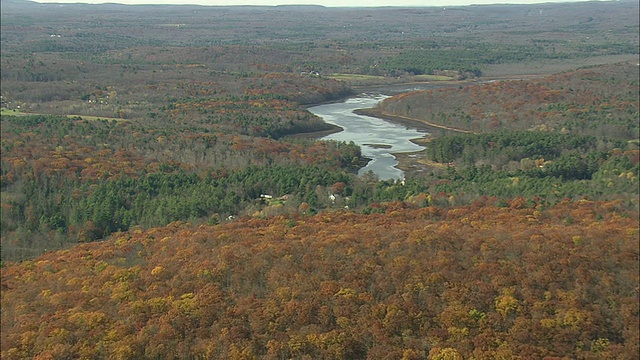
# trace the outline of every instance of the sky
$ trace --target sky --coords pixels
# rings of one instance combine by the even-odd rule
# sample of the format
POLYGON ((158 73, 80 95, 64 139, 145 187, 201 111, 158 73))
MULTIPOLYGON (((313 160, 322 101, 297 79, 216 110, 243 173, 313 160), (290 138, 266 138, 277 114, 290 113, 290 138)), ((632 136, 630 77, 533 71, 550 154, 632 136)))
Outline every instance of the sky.
POLYGON ((435 6, 445 6, 500 3, 503 4, 530 4, 548 2, 563 2, 563 0, 459 0, 353 0, 181 0, 111 0, 107 1, 103 0, 36 0, 40 3, 102 3, 106 2, 126 4, 191 4, 219 6, 224 5, 265 5, 269 6, 299 4, 307 4, 321 5, 331 7, 342 7, 346 6, 355 7, 403 6, 412 7, 435 6))

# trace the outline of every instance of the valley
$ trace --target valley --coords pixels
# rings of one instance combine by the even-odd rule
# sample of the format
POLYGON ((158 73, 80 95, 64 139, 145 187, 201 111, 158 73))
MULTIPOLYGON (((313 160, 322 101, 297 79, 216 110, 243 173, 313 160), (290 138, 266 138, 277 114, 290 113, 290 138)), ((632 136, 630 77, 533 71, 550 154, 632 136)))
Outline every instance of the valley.
POLYGON ((638 1, 617 1, 407 8, 336 8, 317 6, 246 6, 42 4, 23 0, 1 0, 0 196, 1 358, 6 359, 629 359, 637 357, 639 319, 640 89, 638 1))

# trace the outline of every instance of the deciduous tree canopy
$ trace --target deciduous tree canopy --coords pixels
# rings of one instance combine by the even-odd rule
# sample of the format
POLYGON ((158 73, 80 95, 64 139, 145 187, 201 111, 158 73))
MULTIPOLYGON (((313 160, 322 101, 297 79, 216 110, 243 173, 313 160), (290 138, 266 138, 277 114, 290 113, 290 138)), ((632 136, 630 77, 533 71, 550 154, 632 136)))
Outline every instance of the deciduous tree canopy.
POLYGON ((177 222, 163 228, 115 233, 105 242, 86 244, 2 268, 2 358, 179 358, 329 358, 333 359, 386 358, 459 358, 633 358, 638 351, 638 213, 621 210, 619 203, 576 202, 553 206, 527 205, 517 199, 499 209, 494 200, 486 199, 471 206, 445 210, 434 208, 404 209, 396 203, 383 204, 383 214, 360 215, 339 211, 307 217, 276 217, 265 220, 245 219, 226 225, 198 226, 177 222))

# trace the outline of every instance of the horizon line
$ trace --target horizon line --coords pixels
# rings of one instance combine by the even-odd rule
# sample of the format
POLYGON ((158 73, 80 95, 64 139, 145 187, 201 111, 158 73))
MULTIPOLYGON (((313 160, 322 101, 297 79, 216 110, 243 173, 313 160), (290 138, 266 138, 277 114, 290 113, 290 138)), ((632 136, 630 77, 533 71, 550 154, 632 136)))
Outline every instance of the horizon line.
MULTIPOLYGON (((215 7, 274 7, 293 6, 306 7, 339 8, 431 8, 476 6, 499 5, 539 5, 565 3, 585 3, 614 2, 635 1, 633 0, 523 0, 502 1, 488 0, 444 0, 439 4, 417 4, 399 5, 381 4, 377 5, 361 4, 343 5, 339 4, 333 5, 329 5, 318 3, 300 3, 283 1, 283 3, 265 4, 221 4, 218 2, 227 2, 213 0, 213 4, 211 0, 196 0, 193 2, 185 3, 175 2, 175 0, 136 0, 114 1, 103 1, 99 0, 93 1, 61 0, 23 0, 27 2, 44 5, 48 4, 53 5, 111 5, 134 6, 192 6, 215 7)), ((21 1, 12 0, 16 3, 21 1)))

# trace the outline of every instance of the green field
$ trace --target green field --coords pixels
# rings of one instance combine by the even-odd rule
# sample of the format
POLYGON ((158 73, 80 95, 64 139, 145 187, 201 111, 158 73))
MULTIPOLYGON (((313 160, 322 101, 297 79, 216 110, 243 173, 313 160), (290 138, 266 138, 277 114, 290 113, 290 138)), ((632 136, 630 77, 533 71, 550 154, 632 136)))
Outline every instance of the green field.
MULTIPOLYGON (((104 120, 113 121, 111 120, 120 121, 126 121, 126 119, 110 117, 102 117, 96 116, 78 115, 68 114, 67 117, 70 118, 80 119, 92 121, 100 120, 104 120)), ((43 114, 27 113, 14 109, 1 108, 0 111, 0 116, 10 115, 13 116, 22 116, 39 115, 43 114)))
POLYGON ((0 116, 9 115, 28 115, 17 110, 13 109, 1 108, 0 111, 0 116))

